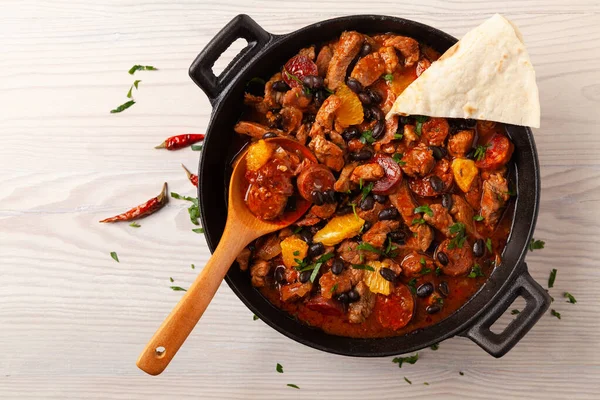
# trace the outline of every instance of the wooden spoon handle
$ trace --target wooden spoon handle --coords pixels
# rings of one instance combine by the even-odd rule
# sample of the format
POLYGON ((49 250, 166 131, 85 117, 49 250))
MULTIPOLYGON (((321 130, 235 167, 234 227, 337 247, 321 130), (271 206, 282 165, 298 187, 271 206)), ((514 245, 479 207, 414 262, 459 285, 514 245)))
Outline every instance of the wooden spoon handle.
POLYGON ((202 316, 218 289, 229 268, 239 253, 248 243, 242 238, 227 234, 227 228, 222 239, 214 253, 194 282, 159 328, 144 349, 136 363, 140 369, 151 375, 157 375, 164 371, 177 352, 202 316))

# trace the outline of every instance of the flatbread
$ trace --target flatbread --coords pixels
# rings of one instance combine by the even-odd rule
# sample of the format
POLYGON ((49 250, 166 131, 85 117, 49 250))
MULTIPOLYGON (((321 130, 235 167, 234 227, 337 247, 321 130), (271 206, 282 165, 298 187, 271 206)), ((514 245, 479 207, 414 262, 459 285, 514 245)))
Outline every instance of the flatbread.
POLYGON ((387 117, 395 115, 422 115, 434 117, 465 118, 494 121, 539 128, 540 122, 540 105, 534 70, 520 33, 516 26, 499 14, 496 14, 479 26, 468 32, 462 39, 449 49, 398 96, 387 117))

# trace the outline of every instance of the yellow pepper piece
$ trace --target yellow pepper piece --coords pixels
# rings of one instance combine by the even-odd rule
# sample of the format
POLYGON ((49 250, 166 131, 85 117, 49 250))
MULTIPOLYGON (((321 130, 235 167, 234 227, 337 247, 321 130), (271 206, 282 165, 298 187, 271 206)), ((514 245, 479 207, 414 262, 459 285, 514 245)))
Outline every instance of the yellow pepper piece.
POLYGON ((475 178, 478 174, 478 169, 476 166, 474 161, 469 159, 457 158, 452 163, 452 169, 455 181, 459 187, 464 193, 468 192, 475 178))
POLYGON ((366 221, 353 214, 346 214, 348 215, 333 217, 327 224, 327 225, 317 232, 313 237, 313 241, 322 243, 327 246, 333 246, 340 243, 344 240, 356 236, 361 230, 366 221))
POLYGON ((250 146, 246 157, 247 169, 251 171, 256 171, 268 162, 274 151, 274 145, 261 139, 250 146))
POLYGON ((289 236, 280 243, 282 254, 283 262, 286 267, 294 267, 299 264, 294 260, 302 260, 306 257, 308 249, 308 244, 301 239, 295 236, 289 236))
POLYGON ((369 288, 371 292, 375 293, 379 293, 388 296, 392 291, 393 287, 392 283, 384 279, 379 272, 381 268, 389 267, 389 261, 386 260, 382 262, 376 261, 370 261, 366 264, 374 268, 374 271, 365 270, 363 277, 363 280, 369 288))

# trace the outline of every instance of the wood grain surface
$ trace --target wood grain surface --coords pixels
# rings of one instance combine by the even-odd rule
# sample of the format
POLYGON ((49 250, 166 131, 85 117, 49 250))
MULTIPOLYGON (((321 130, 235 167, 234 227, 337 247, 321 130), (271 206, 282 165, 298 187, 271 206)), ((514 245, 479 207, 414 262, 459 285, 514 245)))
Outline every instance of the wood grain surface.
MULTIPOLYGON (((0 345, 0 399, 139 399, 144 398, 261 399, 385 399, 434 397, 440 399, 597 399, 600 395, 600 267, 598 263, 600 231, 600 2, 594 0, 394 1, 266 1, 223 0, 216 2, 184 0, 120 1, 52 1, 0 0, 0 345), (166 180, 173 192, 194 195, 179 163, 195 169, 200 154, 189 149, 173 152, 152 149, 170 134, 205 130, 212 110, 207 99, 186 75, 190 63, 211 38, 237 13, 248 13, 269 32, 286 33, 316 21, 342 15, 372 13, 400 16, 429 24, 459 37, 494 12, 501 12, 520 26, 537 73, 542 107, 542 127, 534 131, 542 169, 542 202, 535 238, 546 240, 546 249, 529 254, 527 261, 532 275, 545 286, 551 268, 558 270, 552 307, 562 314, 561 321, 547 314, 517 346, 502 359, 494 359, 467 339, 454 338, 441 343, 438 351, 422 350, 418 363, 399 368, 388 359, 359 359, 330 355, 303 346, 280 335, 253 316, 225 284, 167 371, 160 377, 147 376, 135 367, 135 360, 148 339, 182 294, 169 289, 169 285, 188 286, 210 255, 202 235, 192 233, 185 202, 173 200, 160 213, 140 221, 141 228, 100 225, 97 220, 122 211, 155 195, 166 180), (119 115, 108 111, 124 102, 133 79, 143 80, 134 95, 138 104, 119 115), (132 64, 151 64, 160 71, 126 74, 132 64), (562 292, 570 291, 579 301, 575 305, 565 302, 562 292), (111 260, 109 252, 118 252, 120 263, 111 260), (276 363, 283 364, 284 374, 275 372, 276 363)), ((215 68, 223 68, 241 45, 223 55, 215 68)))

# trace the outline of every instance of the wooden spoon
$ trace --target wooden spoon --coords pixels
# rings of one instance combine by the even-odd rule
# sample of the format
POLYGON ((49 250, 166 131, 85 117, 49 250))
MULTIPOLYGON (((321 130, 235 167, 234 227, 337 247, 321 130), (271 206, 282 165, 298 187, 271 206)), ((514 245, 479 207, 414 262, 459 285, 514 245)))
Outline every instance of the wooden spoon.
MULTIPOLYGON (((274 221, 265 221, 258 218, 250 212, 245 203, 245 190, 247 186, 245 182, 246 163, 245 158, 247 154, 247 149, 238 159, 231 177, 228 201, 228 214, 225 229, 216 250, 196 279, 148 343, 136 363, 140 369, 151 375, 158 375, 166 368, 204 313, 237 255, 252 241, 261 236, 274 232, 292 224, 307 211, 311 204, 306 201, 299 201, 295 212, 285 213, 281 218, 274 221)), ((282 138, 274 138, 266 140, 281 146, 289 151, 296 151, 309 160, 316 162, 314 155, 305 147, 293 140, 282 138)))

